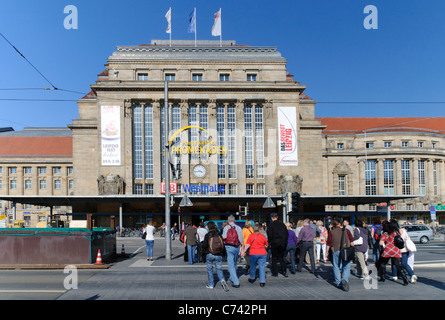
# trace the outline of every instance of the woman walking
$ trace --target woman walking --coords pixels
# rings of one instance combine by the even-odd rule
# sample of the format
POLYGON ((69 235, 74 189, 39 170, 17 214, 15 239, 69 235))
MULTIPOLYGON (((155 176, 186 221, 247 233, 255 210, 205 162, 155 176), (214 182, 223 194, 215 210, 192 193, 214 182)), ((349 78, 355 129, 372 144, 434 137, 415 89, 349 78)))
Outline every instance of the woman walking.
POLYGON ((284 255, 285 261, 289 252, 290 256, 291 266, 291 274, 295 274, 295 265, 296 267, 295 257, 297 242, 297 238, 294 231, 293 232, 291 223, 287 222, 285 224, 288 230, 289 235, 286 250, 284 255))
MULTIPOLYGON (((253 229, 251 225, 251 221, 250 220, 246 220, 245 223, 243 230, 242 229, 243 235, 243 245, 244 247, 246 243, 248 238, 252 233, 253 235, 253 229)), ((248 275, 250 270, 250 262, 248 250, 247 248, 245 257, 246 262, 246 266, 245 275, 248 275)))
POLYGON ((264 235, 260 233, 261 226, 256 222, 253 228, 254 233, 249 236, 244 247, 242 251, 242 256, 244 256, 249 249, 250 261, 250 269, 249 282, 252 283, 255 281, 256 265, 258 265, 259 269, 259 276, 260 286, 263 287, 265 286, 266 276, 266 254, 267 256, 266 248, 268 245, 268 241, 264 235))
POLYGON ((316 238, 316 263, 319 263, 320 257, 320 251, 324 252, 323 253, 323 258, 324 256, 323 262, 327 263, 326 256, 326 243, 328 235, 328 231, 327 230, 324 226, 322 221, 318 220, 316 224, 320 231, 318 236, 316 238))
POLYGON ((404 285, 408 285, 408 282, 404 272, 402 272, 401 260, 402 254, 400 249, 396 245, 395 247, 394 238, 400 234, 396 220, 392 220, 383 224, 383 233, 380 239, 379 245, 382 249, 382 252, 380 258, 376 263, 376 267, 378 271, 379 281, 384 282, 385 280, 386 265, 390 259, 392 263, 396 267, 397 273, 401 275, 404 285))

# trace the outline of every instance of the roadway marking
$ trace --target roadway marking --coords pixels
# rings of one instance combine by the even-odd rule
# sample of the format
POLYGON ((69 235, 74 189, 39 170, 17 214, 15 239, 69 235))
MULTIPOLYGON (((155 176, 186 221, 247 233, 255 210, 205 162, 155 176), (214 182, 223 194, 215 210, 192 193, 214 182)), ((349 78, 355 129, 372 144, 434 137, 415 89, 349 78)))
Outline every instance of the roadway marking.
POLYGON ((68 290, 0 290, 0 293, 64 293, 68 290))

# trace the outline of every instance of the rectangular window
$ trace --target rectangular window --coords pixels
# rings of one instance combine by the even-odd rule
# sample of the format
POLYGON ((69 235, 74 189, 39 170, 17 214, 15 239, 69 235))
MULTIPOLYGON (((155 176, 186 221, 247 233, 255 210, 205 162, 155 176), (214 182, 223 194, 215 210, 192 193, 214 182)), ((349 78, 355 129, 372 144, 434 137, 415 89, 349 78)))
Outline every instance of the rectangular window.
POLYGON ((409 147, 409 142, 407 141, 402 141, 402 147, 405 148, 409 147))
POLYGON ((141 184, 134 184, 134 194, 138 194, 139 195, 143 194, 143 185, 141 184))
POLYGON ((346 195, 346 176, 342 175, 340 176, 338 176, 338 194, 341 195, 346 195))
POLYGON ((244 132, 245 150, 245 161, 246 179, 254 178, 254 163, 253 144, 252 113, 252 106, 244 106, 244 122, 245 128, 244 132))
POLYGON ((439 192, 438 187, 438 165, 437 167, 438 162, 433 162, 433 188, 434 196, 437 196, 439 192))
POLYGON ((365 164, 365 189, 366 195, 375 195, 377 194, 376 189, 376 162, 374 161, 366 161, 365 164))
POLYGON ((134 107, 133 114, 133 156, 134 160, 133 161, 134 179, 142 179, 143 175, 142 158, 143 158, 142 151, 143 146, 142 145, 142 106, 138 105, 134 107))
POLYGON ((39 167, 38 170, 40 175, 45 175, 46 173, 46 167, 39 167))
POLYGON ((17 174, 17 168, 15 167, 10 167, 9 169, 9 173, 10 175, 14 175, 17 174))
POLYGON ((153 125, 153 109, 152 105, 146 105, 144 109, 144 144, 145 166, 145 179, 154 179, 154 158, 153 125))
POLYGON ((265 184, 257 184, 256 193, 256 194, 261 195, 265 195, 265 184))
POLYGON ((146 184, 145 187, 145 194, 149 194, 150 195, 154 194, 154 185, 152 184, 146 184))
POLYGON ((31 174, 31 167, 24 167, 24 174, 29 175, 31 174))
POLYGON ((73 174, 73 167, 69 167, 67 168, 68 170, 68 174, 71 175, 73 174))
POLYGON ((218 190, 218 195, 222 195, 226 194, 226 185, 224 184, 220 184, 218 190))
POLYGON ((61 167, 54 167, 53 170, 53 174, 56 175, 60 175, 61 173, 61 167))
POLYGON ((202 74, 193 74, 192 77, 192 81, 203 81, 202 74))
POLYGON ((168 81, 175 81, 175 74, 173 73, 168 73, 166 74, 165 75, 165 80, 168 81))
POLYGON ((367 142, 366 145, 367 150, 368 149, 372 149, 374 147, 374 143, 372 142, 367 142))
POLYGON ((25 189, 27 190, 31 190, 31 184, 32 186, 31 180, 25 180, 25 189))
POLYGON ((337 143, 337 149, 344 149, 344 143, 337 143))
POLYGON ((410 166, 410 160, 401 160, 401 165, 402 185, 402 195, 410 195, 411 193, 411 185, 410 166))
POLYGON ((424 142, 422 141, 418 141, 418 146, 419 148, 423 148, 424 146, 424 142))
MULTIPOLYGON (((218 146, 225 147, 225 110, 224 106, 220 105, 218 105, 216 109, 217 140, 217 144, 218 146)), ((217 155, 218 157, 218 163, 217 167, 218 177, 220 179, 225 179, 226 177, 226 157, 224 153, 222 153, 217 155)))
POLYGON ((54 181, 54 189, 56 190, 60 190, 61 188, 61 180, 58 179, 54 181))
POLYGON ((148 74, 146 73, 138 73, 138 81, 148 81, 148 74))
POLYGON ((257 75, 255 74, 247 74, 247 81, 257 81, 257 75))
POLYGON ((255 108, 255 153, 256 175, 257 179, 264 179, 265 175, 264 160, 264 135, 263 112, 263 107, 260 105, 256 105, 255 108))
POLYGON ((69 188, 71 191, 74 187, 74 183, 72 179, 70 179, 69 182, 69 188))
POLYGON ((385 160, 383 161, 384 179, 384 194, 387 195, 394 195, 394 162, 391 160, 385 160))
POLYGON ((10 180, 10 189, 12 190, 16 190, 17 188, 17 181, 13 179, 14 180, 10 180))
POLYGON ((252 184, 246 184, 246 194, 249 195, 253 195, 254 193, 254 185, 252 184))
POLYGON ((390 148, 392 144, 391 142, 387 141, 384 142, 384 147, 386 148, 390 148))
POLYGON ((220 81, 230 81, 230 74, 220 74, 220 81))
POLYGON ((425 160, 419 160, 418 162, 418 166, 419 184, 419 194, 421 195, 425 195, 426 193, 426 185, 425 166, 425 160))
POLYGON ((229 194, 233 195, 236 194, 237 194, 237 184, 229 184, 229 194))
POLYGON ((40 180, 39 183, 39 187, 41 190, 45 190, 46 188, 46 180, 40 180))

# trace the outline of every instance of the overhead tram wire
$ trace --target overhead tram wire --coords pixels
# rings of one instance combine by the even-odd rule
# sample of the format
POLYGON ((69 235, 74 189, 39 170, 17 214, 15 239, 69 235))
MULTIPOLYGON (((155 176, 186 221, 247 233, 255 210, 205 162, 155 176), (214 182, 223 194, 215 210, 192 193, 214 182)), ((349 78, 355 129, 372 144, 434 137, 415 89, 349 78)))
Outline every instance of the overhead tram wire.
POLYGON ((2 36, 9 45, 23 58, 44 78, 53 88, 55 90, 59 89, 41 73, 26 57, 3 35, 0 31, 0 36, 2 36))
POLYGON ((30 65, 51 85, 51 88, 10 88, 0 89, 0 90, 4 91, 9 90, 52 90, 61 91, 85 95, 86 94, 78 91, 77 91, 59 88, 55 86, 52 82, 28 60, 14 45, 0 32, 0 36, 5 39, 6 42, 30 65))

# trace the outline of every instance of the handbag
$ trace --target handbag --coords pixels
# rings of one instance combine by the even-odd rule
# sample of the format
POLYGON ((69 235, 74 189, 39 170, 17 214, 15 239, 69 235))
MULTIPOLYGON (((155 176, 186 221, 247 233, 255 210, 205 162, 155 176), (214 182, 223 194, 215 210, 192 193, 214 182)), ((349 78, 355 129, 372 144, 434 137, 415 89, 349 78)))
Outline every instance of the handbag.
POLYGON ((144 232, 142 236, 142 239, 146 239, 147 232, 144 232))
POLYGON ((394 238, 394 244, 397 248, 402 249, 405 247, 405 242, 399 233, 396 233, 395 237, 394 238))
POLYGON ((416 246, 412 240, 410 238, 406 231, 404 231, 405 236, 406 234, 405 246, 408 251, 412 252, 416 252, 417 250, 416 246))
POLYGON ((345 234, 345 229, 347 228, 343 228, 342 233, 342 237, 340 247, 340 257, 341 261, 345 262, 349 262, 353 260, 355 256, 355 248, 352 246, 345 248, 343 247, 345 234))

